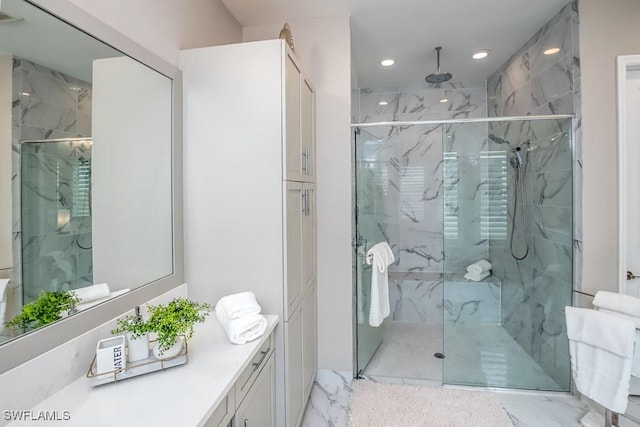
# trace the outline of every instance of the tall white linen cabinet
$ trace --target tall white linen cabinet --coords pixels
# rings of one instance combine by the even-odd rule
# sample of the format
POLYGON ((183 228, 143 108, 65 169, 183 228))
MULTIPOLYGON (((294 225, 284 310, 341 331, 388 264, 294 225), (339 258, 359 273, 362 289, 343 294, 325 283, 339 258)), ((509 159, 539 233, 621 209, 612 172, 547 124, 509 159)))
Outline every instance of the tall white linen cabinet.
POLYGON ((183 73, 185 275, 190 298, 214 303, 224 295, 249 290, 254 292, 265 313, 279 315, 281 321, 276 330, 276 426, 299 426, 317 370, 316 256, 315 193, 315 93, 296 56, 282 40, 263 41, 185 50, 180 53, 180 67, 183 73))

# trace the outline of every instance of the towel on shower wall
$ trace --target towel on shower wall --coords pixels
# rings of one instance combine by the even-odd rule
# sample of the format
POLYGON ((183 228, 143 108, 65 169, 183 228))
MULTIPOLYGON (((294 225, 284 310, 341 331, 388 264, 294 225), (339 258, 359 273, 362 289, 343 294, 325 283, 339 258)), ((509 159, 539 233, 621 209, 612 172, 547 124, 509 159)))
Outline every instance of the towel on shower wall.
POLYGON ((492 264, 489 262, 485 260, 480 260, 472 264, 467 267, 467 272, 476 275, 481 275, 488 271, 492 269, 492 264))
POLYGON ((486 278, 490 276, 490 272, 488 271, 481 274, 470 273, 470 272, 464 275, 464 278, 471 281, 481 281, 486 278))
POLYGON ((572 374, 578 391, 614 412, 625 413, 627 405, 635 339, 635 326, 634 322, 594 310, 566 306, 565 310, 570 353, 572 374))
POLYGON ((388 271, 387 267, 395 261, 391 248, 385 241, 372 246, 367 253, 366 258, 367 264, 372 265, 372 270, 370 298, 369 325, 376 327, 381 325, 383 321, 390 313, 388 277, 388 271))
POLYGON ((254 293, 249 291, 238 293, 225 296, 220 299, 215 306, 217 311, 222 310, 226 311, 226 316, 230 319, 236 319, 246 315, 254 314, 258 314, 261 312, 261 308, 257 301, 254 293))

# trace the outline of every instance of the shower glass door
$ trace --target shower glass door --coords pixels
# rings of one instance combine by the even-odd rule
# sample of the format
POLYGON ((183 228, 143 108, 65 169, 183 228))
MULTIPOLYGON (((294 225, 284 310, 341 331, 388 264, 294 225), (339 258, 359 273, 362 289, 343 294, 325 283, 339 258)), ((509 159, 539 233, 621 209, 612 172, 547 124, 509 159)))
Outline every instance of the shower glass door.
POLYGON ((373 327, 368 324, 369 316, 371 280, 371 266, 366 264, 365 259, 367 250, 374 244, 385 240, 382 230, 384 194, 387 190, 386 166, 383 157, 383 140, 363 130, 359 129, 354 131, 354 144, 353 148, 354 166, 353 188, 356 232, 353 243, 354 249, 355 303, 354 309, 356 318, 357 348, 356 373, 362 373, 382 342, 383 336, 383 326, 373 327))
POLYGON ((23 297, 24 305, 36 299, 40 292, 67 291, 93 284, 91 193, 91 138, 78 138, 21 142, 21 206, 20 213, 22 240, 21 257, 23 297))
POLYGON ((444 384, 560 391, 569 391, 570 367, 563 307, 571 305, 573 262, 573 172, 571 119, 541 119, 537 120, 508 120, 496 122, 449 124, 443 136, 444 248, 444 384), (479 260, 487 260, 493 265, 489 274, 465 277, 467 267, 479 260))

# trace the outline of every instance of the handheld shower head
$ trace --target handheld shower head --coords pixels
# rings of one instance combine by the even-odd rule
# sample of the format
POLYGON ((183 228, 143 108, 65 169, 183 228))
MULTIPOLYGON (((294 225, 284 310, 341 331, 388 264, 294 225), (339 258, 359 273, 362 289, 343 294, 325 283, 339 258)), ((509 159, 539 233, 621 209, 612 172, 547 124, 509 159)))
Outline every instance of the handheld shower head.
MULTIPOLYGON (((507 140, 494 134, 489 134, 488 137, 491 140, 499 144, 504 144, 508 146, 511 153, 509 160, 510 165, 514 168, 520 168, 524 163, 519 151, 521 151, 521 146, 515 147, 507 140)), ((530 142, 526 142, 527 144, 530 142)))
POLYGON ((505 144, 512 148, 513 150, 513 148, 509 142, 509 141, 494 134, 489 134, 488 137, 493 141, 499 144, 505 144))

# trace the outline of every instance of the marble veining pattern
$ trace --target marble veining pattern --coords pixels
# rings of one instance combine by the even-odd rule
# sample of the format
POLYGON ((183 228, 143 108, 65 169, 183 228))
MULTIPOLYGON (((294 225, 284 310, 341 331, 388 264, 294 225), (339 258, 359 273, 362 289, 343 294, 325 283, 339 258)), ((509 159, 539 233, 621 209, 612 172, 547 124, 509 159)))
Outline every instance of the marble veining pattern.
MULTIPOLYGON (((493 132, 512 140, 529 140, 534 149, 526 154, 526 213, 531 235, 529 239, 530 255, 523 261, 515 261, 510 255, 509 242, 490 243, 490 257, 497 269, 493 273, 502 279, 502 325, 520 345, 561 385, 568 387, 568 348, 564 329, 563 306, 570 305, 572 288, 580 289, 580 271, 582 261, 581 204, 581 147, 580 66, 578 43, 578 4, 574 1, 566 6, 544 26, 488 80, 489 115, 508 115, 516 111, 522 114, 551 114, 576 113, 572 128, 568 127, 569 121, 557 121, 533 122, 515 133, 498 122, 490 127, 493 132), (560 48, 560 52, 555 55, 544 55, 543 51, 551 46, 560 48), (522 280, 531 285, 522 286, 522 280)), ((508 231, 514 233, 516 251, 520 254, 524 253, 527 238, 523 232, 523 224, 518 217, 517 229, 508 231)), ((515 195, 514 176, 510 170, 508 201, 511 206, 515 195)), ((512 207, 509 207, 509 223, 513 215, 512 207)))
MULTIPOLYGON (((26 159, 21 158, 21 141, 91 136, 91 85, 67 75, 20 58, 13 58, 12 104, 12 180, 13 250, 14 258, 13 281, 17 287, 21 287, 23 278, 33 284, 42 282, 44 277, 56 277, 52 286, 56 289, 67 289, 92 283, 90 219, 84 219, 81 229, 71 222, 61 230, 56 230, 59 224, 51 222, 61 213, 57 209, 70 209, 72 204, 72 177, 70 172, 79 159, 91 157, 85 147, 69 146, 64 153, 48 153, 44 150, 30 153, 26 159), (26 219, 43 220, 45 223, 35 223, 26 219), (33 205, 22 213, 21 206, 33 205), (33 177, 33 171, 38 171, 40 178, 33 177), (28 268, 23 272, 23 262, 28 268)), ((24 290, 28 298, 36 297, 37 291, 24 290)), ((17 289, 16 295, 22 295, 21 291, 17 289)), ((15 301, 20 306, 24 301, 15 301)))
MULTIPOLYGON (((574 427, 579 425, 579 420, 589 409, 588 405, 571 395, 560 393, 551 394, 510 391, 489 391, 494 393, 507 412, 513 423, 514 427, 574 427)), ((349 427, 350 407, 352 388, 352 378, 351 372, 319 370, 312 391, 301 425, 305 427, 349 427)), ((368 378, 369 380, 383 382, 396 382, 420 386, 437 387, 432 381, 407 379, 403 380, 368 378)))

